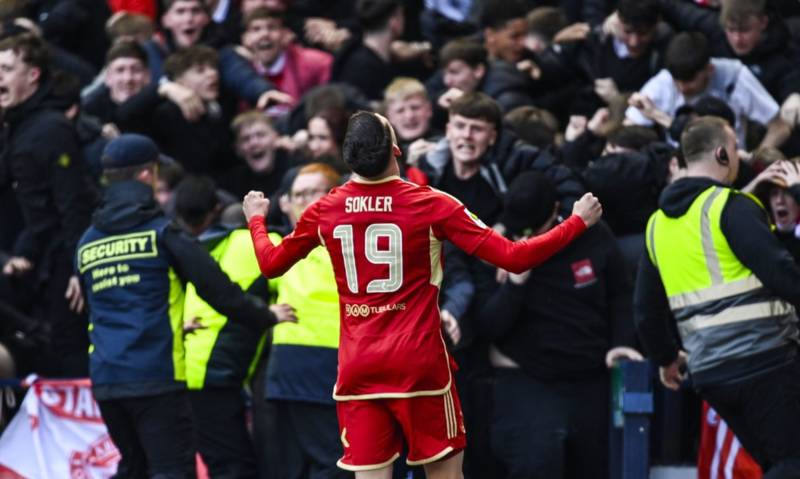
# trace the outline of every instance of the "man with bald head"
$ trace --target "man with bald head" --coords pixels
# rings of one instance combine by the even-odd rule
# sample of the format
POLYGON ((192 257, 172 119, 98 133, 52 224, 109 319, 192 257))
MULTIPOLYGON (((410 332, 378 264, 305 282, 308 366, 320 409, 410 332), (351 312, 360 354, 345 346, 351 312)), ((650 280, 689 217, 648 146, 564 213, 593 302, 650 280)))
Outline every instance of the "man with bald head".
POLYGON ((668 186, 660 197, 659 208, 648 221, 646 237, 647 253, 640 262, 634 302, 635 320, 646 351, 660 367, 661 382, 668 388, 677 390, 690 372, 693 386, 722 417, 765 472, 765 479, 800 477, 800 439, 796 432, 800 424, 800 369, 796 305, 800 305, 800 269, 772 231, 760 200, 730 188, 738 173, 739 161, 735 132, 724 119, 706 116, 693 120, 681 135, 681 146, 687 165, 687 175, 668 186), (673 332, 672 317, 676 322, 683 350, 673 332))

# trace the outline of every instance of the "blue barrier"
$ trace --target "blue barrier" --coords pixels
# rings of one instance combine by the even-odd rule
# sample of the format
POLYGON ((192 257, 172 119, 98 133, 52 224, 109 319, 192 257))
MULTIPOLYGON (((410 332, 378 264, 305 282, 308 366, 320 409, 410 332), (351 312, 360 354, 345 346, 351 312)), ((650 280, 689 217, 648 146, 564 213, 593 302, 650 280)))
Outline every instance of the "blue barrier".
POLYGON ((648 361, 623 361, 612 370, 612 427, 610 433, 610 477, 617 479, 648 479, 650 464, 650 418, 654 407, 652 385, 651 366, 648 361))

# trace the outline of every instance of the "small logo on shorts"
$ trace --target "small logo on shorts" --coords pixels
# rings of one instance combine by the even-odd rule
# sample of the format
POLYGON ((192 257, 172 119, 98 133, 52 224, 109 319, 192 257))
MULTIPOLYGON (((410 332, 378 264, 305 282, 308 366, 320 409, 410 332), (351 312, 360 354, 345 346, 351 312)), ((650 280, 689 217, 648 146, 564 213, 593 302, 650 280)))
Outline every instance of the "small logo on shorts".
POLYGON ((341 434, 340 439, 342 443, 345 448, 349 448, 351 446, 350 445, 346 438, 346 427, 342 429, 342 433, 341 434))

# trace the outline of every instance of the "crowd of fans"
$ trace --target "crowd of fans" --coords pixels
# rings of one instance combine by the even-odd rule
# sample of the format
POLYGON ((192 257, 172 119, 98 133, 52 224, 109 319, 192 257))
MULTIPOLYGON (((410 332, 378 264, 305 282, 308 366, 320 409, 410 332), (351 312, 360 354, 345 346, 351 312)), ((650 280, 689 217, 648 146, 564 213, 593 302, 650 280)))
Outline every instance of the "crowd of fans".
MULTIPOLYGON (((600 477, 607 468, 608 368, 621 358, 639 359, 632 315, 632 291, 637 262, 645 248, 644 231, 664 187, 683 174, 680 135, 690 118, 707 115, 721 117, 735 129, 743 162, 735 185, 756 193, 770 210, 787 247, 797 249, 800 177, 789 159, 800 155, 800 3, 786 0, 165 0, 17 0, 0 5, 0 105, 3 121, 0 191, 0 338, 16 361, 16 375, 86 376, 87 320, 73 263, 77 242, 89 224, 104 187, 101 156, 107 142, 125 132, 152 137, 165 157, 159 164, 154 189, 161 208, 191 233, 176 193, 198 184, 216 193, 210 206, 227 226, 245 226, 236 205, 249 190, 259 190, 274 199, 268 219, 271 231, 288 234, 295 220, 291 201, 313 198, 348 177, 341 151, 349 115, 359 110, 381 111, 394 126, 403 155, 402 175, 413 182, 433 186, 459 199, 483 222, 514 238, 545 232, 569 213, 574 202, 587 190, 603 203, 605 224, 532 273, 516 275, 497 270, 453 248, 446 250, 441 304, 444 336, 460 367, 457 382, 470 435, 465 468, 468 477, 536 477, 600 477), (323 182, 306 192, 292 190, 299 169, 313 163, 323 182)), ((288 396, 277 394, 262 417, 286 417, 288 396)), ((266 444, 255 444, 259 461, 282 460, 266 444)), ((253 390, 259 401, 271 394, 257 373, 253 390)), ((261 370, 268 371, 268 348, 263 349, 261 370)), ((328 397, 306 401, 332 406, 328 397)), ((273 423, 269 427, 285 431, 295 427, 273 423)), ((336 437, 306 429, 302 434, 336 437)))

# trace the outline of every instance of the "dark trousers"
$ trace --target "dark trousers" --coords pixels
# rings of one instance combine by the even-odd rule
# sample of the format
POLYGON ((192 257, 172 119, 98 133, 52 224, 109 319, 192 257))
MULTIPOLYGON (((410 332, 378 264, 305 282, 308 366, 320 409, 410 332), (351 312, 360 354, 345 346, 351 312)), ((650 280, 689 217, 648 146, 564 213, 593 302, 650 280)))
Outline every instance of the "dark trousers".
POLYGON ((197 433, 199 451, 212 479, 247 479, 256 477, 256 461, 252 441, 246 427, 245 402, 241 388, 210 388, 189 392, 197 433))
POLYGON ((608 477, 609 395, 608 376, 579 381, 547 383, 536 380, 515 369, 498 369, 495 380, 491 432, 492 452, 506 468, 509 479, 603 479, 608 477))
POLYGON ((112 440, 122 455, 115 478, 120 479, 137 479, 141 478, 164 479, 192 479, 196 478, 195 465, 195 434, 190 405, 185 391, 177 391, 152 396, 105 400, 98 401, 99 408, 112 440))
POLYGON ((343 454, 343 450, 339 437, 338 422, 335 405, 327 405, 295 401, 267 400, 265 412, 268 416, 267 446, 272 450, 270 455, 273 460, 269 462, 265 477, 272 479, 346 479, 354 477, 352 473, 338 468, 336 464, 343 454))
MULTIPOLYGON (((69 279, 73 272, 67 252, 60 252, 67 260, 54 256, 34 272, 18 277, 0 277, 0 315, 10 316, 0 329, 13 328, 25 333, 23 349, 30 349, 33 354, 19 358, 21 372, 34 371, 45 377, 83 378, 88 376, 88 316, 70 311, 65 295, 69 279)), ((21 338, 14 338, 15 343, 21 338)))
POLYGON ((764 479, 777 479, 800 478, 800 405, 800 360, 795 360, 790 364, 751 379, 728 385, 698 388, 700 395, 719 413, 736 435, 743 446, 765 470, 764 479))
POLYGON ((76 314, 69 309, 69 303, 64 297, 69 279, 73 273, 71 262, 54 259, 50 277, 45 286, 46 306, 45 317, 52 322, 52 341, 51 345, 54 355, 58 358, 59 371, 53 375, 64 377, 85 377, 89 376, 88 365, 88 350, 89 346, 88 329, 88 317, 86 313, 76 314))

